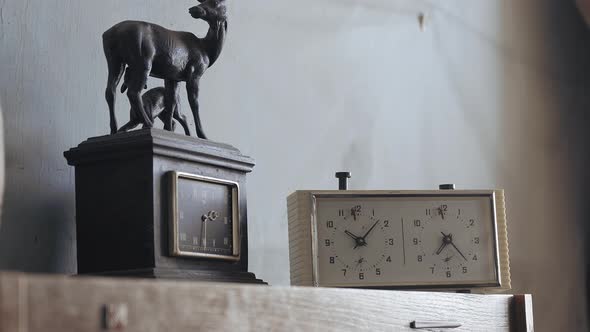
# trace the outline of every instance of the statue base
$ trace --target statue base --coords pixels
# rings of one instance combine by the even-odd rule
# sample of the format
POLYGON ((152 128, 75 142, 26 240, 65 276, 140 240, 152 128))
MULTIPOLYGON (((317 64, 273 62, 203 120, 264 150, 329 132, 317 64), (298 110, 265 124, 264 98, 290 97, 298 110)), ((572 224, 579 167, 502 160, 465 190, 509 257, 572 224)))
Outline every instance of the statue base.
POLYGON ((69 165, 75 166, 77 250, 78 274, 132 277, 137 277, 226 282, 265 283, 247 270, 248 245, 247 239, 246 174, 252 171, 254 161, 229 145, 173 133, 157 129, 144 129, 130 132, 92 138, 64 153, 69 165), (240 260, 228 261, 201 258, 172 256, 169 250, 169 186, 166 174, 172 171, 182 172, 232 181, 239 184, 240 260))

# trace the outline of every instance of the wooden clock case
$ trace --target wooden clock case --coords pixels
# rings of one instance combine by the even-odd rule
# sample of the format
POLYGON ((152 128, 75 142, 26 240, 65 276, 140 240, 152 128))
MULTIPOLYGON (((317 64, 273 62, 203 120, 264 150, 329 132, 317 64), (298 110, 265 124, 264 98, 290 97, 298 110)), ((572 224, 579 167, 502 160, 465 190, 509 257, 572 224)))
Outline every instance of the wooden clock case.
POLYGON ((253 283, 264 283, 248 271, 247 213, 246 200, 246 174, 252 171, 255 162, 232 146, 177 134, 157 129, 143 129, 130 132, 92 138, 64 153, 69 165, 75 166, 77 256, 78 274, 184 279, 253 283), (240 259, 236 262, 199 258, 176 257, 169 254, 169 213, 170 177, 166 176, 172 170, 233 181, 239 184, 240 259))

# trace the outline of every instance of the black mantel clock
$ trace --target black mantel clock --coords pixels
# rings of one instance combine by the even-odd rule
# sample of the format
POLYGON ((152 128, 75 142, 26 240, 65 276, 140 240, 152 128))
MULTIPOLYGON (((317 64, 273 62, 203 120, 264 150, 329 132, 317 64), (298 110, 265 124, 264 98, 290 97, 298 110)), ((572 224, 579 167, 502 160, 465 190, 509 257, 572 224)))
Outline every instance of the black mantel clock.
POLYGON ((78 274, 183 279, 254 283, 264 283, 247 270, 248 262, 246 187, 246 174, 252 171, 255 162, 231 146, 156 129, 144 129, 130 132, 92 138, 64 153, 70 165, 75 166, 77 248, 78 274))

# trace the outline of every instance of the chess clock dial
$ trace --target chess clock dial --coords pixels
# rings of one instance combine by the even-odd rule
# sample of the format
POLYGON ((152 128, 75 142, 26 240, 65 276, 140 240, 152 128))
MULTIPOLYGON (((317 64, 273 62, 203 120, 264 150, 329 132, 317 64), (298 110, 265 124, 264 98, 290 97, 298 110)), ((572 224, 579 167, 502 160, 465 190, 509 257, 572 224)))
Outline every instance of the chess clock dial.
POLYGON ((334 287, 417 288, 495 288, 506 287, 509 282, 503 196, 502 191, 376 191, 371 192, 351 191, 297 192, 290 197, 290 235, 291 241, 292 284, 334 287), (296 241, 305 231, 306 223, 310 228, 310 242, 296 241), (308 246, 310 256, 303 256, 308 246), (308 208, 310 213, 306 221, 305 212, 308 208), (498 211, 499 203, 501 207, 500 217, 498 211))
POLYGON ((171 193, 170 238, 170 254, 174 256, 229 260, 239 260, 240 256, 239 233, 239 215, 238 206, 239 188, 237 183, 225 180, 178 172, 170 172, 171 193))

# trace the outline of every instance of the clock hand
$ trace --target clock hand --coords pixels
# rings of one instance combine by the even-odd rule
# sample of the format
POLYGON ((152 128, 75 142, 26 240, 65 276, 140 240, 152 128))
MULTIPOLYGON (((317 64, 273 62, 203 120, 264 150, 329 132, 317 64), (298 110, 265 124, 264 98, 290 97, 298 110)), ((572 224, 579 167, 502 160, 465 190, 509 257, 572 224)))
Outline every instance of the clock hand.
POLYGON ((369 230, 365 233, 363 237, 358 237, 355 239, 356 243, 354 248, 352 249, 355 249, 360 246, 366 246, 367 244, 366 240, 365 239, 374 228, 379 222, 381 220, 377 220, 369 230))
POLYGON ((357 236, 347 230, 345 230, 344 233, 349 236, 355 240, 355 245, 353 249, 355 249, 360 246, 364 246, 366 244, 363 238, 357 236))
POLYGON ((364 240, 374 228, 380 221, 381 220, 377 220, 373 225, 365 234, 362 238, 364 240))
POLYGON ((436 252, 436 255, 439 255, 446 246, 447 244, 443 241, 442 245, 439 248, 436 252))
POLYGON ((443 236, 443 242, 441 246, 436 252, 437 255, 439 255, 449 242, 450 241, 450 237, 449 236, 445 234, 441 231, 441 233, 443 236))
POLYGON ((453 242, 449 243, 454 247, 461 256, 467 261, 466 257, 462 254, 462 253, 453 242))
POLYGON ((352 238, 356 241, 359 237, 355 235, 347 230, 345 230, 344 233, 352 238))
POLYGON ((204 214, 203 214, 201 218, 202 221, 201 226, 201 237, 200 242, 201 240, 201 244, 205 249, 207 246, 207 221, 209 220, 209 216, 204 214))
POLYGON ((205 221, 203 222, 204 226, 204 237, 203 241, 204 243, 203 247, 206 248, 207 246, 207 221, 205 221))
POLYGON ((363 239, 365 238, 357 237, 358 238, 354 241, 356 242, 354 248, 352 249, 355 249, 360 246, 365 246, 367 244, 365 240, 363 239))

